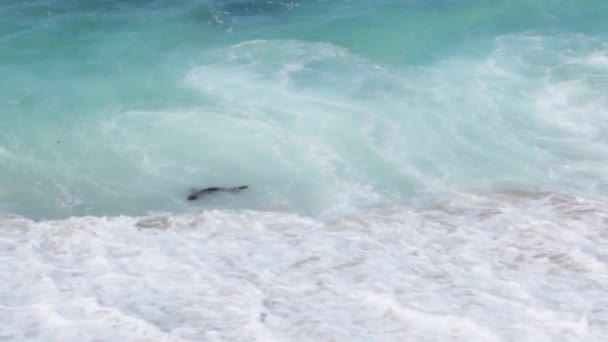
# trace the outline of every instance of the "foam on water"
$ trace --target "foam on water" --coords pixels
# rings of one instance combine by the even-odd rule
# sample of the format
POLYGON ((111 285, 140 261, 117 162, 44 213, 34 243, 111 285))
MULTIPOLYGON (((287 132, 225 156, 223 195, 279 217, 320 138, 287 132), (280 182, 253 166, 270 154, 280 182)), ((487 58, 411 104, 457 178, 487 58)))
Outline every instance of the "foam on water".
POLYGON ((329 222, 287 213, 213 210, 185 215, 159 214, 144 217, 74 218, 68 220, 35 222, 19 217, 4 217, 0 224, 1 336, 10 340, 165 340, 301 341, 318 340, 380 340, 555 341, 602 341, 608 338, 608 303, 605 294, 608 287, 608 214, 606 202, 559 194, 512 191, 487 195, 462 194, 424 206, 380 208, 329 222))

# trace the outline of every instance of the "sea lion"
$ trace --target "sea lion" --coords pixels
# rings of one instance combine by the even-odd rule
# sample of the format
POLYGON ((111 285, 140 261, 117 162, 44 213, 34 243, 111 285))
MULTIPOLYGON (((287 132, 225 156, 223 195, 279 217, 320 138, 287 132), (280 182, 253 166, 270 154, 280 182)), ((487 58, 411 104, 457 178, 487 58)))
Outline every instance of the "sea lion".
POLYGON ((247 184, 242 186, 234 187, 226 188, 228 187, 211 187, 205 188, 198 190, 193 191, 187 198, 188 201, 192 201, 198 199, 199 196, 208 194, 209 193, 217 192, 221 191, 235 193, 248 188, 247 184))

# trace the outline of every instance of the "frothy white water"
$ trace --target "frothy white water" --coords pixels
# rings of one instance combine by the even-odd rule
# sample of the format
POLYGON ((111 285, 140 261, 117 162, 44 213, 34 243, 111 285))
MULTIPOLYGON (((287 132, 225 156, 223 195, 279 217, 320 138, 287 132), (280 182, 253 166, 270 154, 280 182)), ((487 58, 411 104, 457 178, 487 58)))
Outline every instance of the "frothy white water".
POLYGON ((425 206, 382 208, 327 222, 292 214, 275 212, 210 210, 194 214, 156 214, 144 217, 88 217, 36 222, 18 217, 6 217, 0 220, 0 336, 7 340, 74 341, 124 340, 133 341, 270 341, 351 340, 358 341, 451 340, 474 341, 604 341, 608 339, 608 202, 557 194, 510 191, 486 196, 463 194, 425 206))

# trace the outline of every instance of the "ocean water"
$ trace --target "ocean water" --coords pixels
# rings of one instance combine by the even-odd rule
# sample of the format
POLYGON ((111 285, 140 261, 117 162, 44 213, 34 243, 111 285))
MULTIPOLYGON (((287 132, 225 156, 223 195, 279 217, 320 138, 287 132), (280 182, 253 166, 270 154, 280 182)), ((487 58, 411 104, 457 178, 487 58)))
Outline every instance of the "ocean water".
POLYGON ((5 0, 0 3, 0 340, 18 341, 607 341, 608 335, 608 2, 601 0, 277 0, 138 0, 5 0), (219 194, 191 202, 184 200, 193 187, 250 185, 240 194, 219 194))

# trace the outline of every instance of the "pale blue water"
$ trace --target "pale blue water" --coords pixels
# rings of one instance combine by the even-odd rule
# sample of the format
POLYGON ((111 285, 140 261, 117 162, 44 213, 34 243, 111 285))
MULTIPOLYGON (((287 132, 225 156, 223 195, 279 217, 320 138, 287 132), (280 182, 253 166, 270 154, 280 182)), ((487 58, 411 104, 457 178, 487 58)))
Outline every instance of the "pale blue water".
POLYGON ((137 214, 149 211, 181 211, 190 205, 182 200, 191 187, 248 183, 252 189, 241 196, 218 196, 196 206, 266 209, 280 208, 311 214, 410 199, 424 193, 489 190, 499 186, 605 193, 607 185, 606 161, 608 65, 606 16, 608 5, 601 1, 423 1, 84 1, 4 1, 0 7, 0 76, 0 131, 0 210, 36 217, 63 217, 73 215, 137 214))
POLYGON ((0 0, 0 340, 21 341, 608 341, 608 54, 608 1, 602 0, 355 0, 265 1, 157 0, 0 0), (219 194, 193 202, 184 200, 192 187, 249 184, 251 188, 239 194, 219 194))

